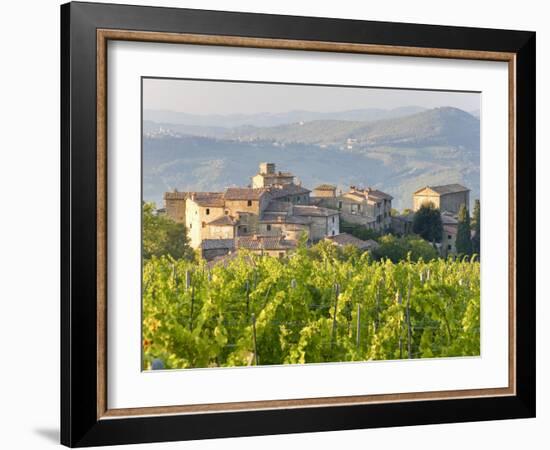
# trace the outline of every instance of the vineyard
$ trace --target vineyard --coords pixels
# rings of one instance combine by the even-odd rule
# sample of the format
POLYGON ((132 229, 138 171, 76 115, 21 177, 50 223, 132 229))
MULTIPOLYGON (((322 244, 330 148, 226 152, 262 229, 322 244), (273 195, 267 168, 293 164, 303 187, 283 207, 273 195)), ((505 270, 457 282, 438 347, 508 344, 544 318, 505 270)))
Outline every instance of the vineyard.
POLYGON ((421 358, 480 355, 480 264, 472 258, 423 261, 372 261, 367 253, 341 251, 329 243, 320 243, 314 249, 300 248, 290 257, 281 259, 242 253, 227 263, 210 266, 205 261, 195 262, 163 256, 145 260, 143 268, 143 368, 150 369, 154 361, 161 361, 164 368, 193 368, 421 358))

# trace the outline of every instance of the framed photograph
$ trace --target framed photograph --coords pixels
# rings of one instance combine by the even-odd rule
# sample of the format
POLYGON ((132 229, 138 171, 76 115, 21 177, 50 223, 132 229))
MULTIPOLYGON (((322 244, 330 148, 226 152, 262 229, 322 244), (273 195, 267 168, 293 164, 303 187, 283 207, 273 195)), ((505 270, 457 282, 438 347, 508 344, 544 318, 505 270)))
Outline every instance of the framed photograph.
POLYGON ((61 6, 62 215, 61 442, 70 447, 535 417, 535 32, 85 3, 71 3, 61 6))

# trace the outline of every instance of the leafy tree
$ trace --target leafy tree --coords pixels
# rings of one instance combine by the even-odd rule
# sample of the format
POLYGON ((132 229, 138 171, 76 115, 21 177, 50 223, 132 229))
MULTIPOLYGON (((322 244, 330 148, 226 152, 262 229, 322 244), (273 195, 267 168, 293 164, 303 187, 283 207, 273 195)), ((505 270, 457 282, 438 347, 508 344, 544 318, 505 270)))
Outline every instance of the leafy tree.
POLYGON ((480 253, 480 202, 478 198, 475 201, 472 220, 471 227, 473 231, 472 242, 472 251, 479 255, 480 253))
POLYGON ((340 231, 350 234, 360 239, 365 240, 375 240, 380 237, 380 233, 374 230, 370 229, 363 225, 349 223, 341 220, 340 225, 340 231))
POLYGON ((185 258, 192 260, 194 257, 193 249, 189 246, 189 242, 184 224, 177 223, 168 217, 155 214, 155 205, 152 203, 143 203, 143 212, 142 219, 143 227, 142 246, 143 258, 148 259, 155 256, 169 255, 175 259, 185 258))
POLYGON ((397 237, 393 235, 384 235, 379 240, 380 246, 373 251, 373 257, 378 260, 383 259, 388 259, 395 263, 401 261, 407 260, 409 256, 412 261, 418 261, 421 257, 425 262, 439 257, 436 249, 429 243, 417 236, 409 235, 402 237, 397 237))
POLYGON ((432 203, 428 203, 421 206, 416 213, 413 222, 413 232, 419 235, 426 240, 430 242, 440 242, 442 238, 442 229, 443 229, 441 217, 439 209, 435 208, 432 203))
POLYGON ((470 217, 466 205, 463 204, 459 210, 458 219, 458 227, 456 241, 456 249, 458 254, 469 255, 472 253, 472 243, 471 236, 470 217))

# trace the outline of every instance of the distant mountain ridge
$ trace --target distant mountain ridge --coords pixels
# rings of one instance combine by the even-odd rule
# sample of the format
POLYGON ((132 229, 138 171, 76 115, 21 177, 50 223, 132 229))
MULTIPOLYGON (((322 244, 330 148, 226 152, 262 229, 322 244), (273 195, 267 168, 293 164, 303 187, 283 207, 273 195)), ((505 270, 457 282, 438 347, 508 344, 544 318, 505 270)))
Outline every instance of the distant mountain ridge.
POLYGON ((460 145, 467 147, 479 145, 479 119, 464 111, 456 108, 445 107, 432 109, 403 117, 370 122, 331 120, 319 120, 301 123, 296 123, 264 128, 248 127, 236 128, 227 136, 232 136, 246 140, 269 140, 287 143, 292 142, 315 144, 338 144, 349 140, 371 146, 390 145, 460 145))
POLYGON ((318 112, 299 110, 277 113, 234 114, 224 115, 217 114, 209 115, 204 115, 164 110, 144 110, 143 119, 146 121, 167 124, 205 127, 228 128, 246 126, 267 127, 299 122, 306 122, 319 120, 371 121, 405 116, 426 110, 427 109, 419 106, 408 106, 392 109, 371 108, 332 112, 318 112))
POLYGON ((220 190, 230 186, 246 186, 256 171, 260 161, 273 161, 282 170, 292 171, 310 189, 321 183, 331 183, 343 190, 352 184, 376 187, 394 196, 394 206, 399 209, 412 206, 412 192, 428 184, 461 183, 471 188, 471 199, 479 198, 480 120, 458 108, 444 107, 426 110, 401 117, 374 121, 328 120, 317 120, 272 126, 239 126, 228 128, 213 125, 179 124, 144 122, 143 158, 144 164, 144 199, 161 203, 163 192, 177 188, 181 190, 220 190))

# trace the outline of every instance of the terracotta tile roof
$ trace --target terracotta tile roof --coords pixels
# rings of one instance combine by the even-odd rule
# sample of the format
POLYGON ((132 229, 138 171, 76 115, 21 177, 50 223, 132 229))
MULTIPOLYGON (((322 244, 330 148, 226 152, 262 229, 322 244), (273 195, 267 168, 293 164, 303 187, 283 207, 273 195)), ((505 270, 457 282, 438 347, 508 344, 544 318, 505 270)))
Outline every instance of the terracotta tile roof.
POLYGON ((228 215, 224 215, 207 223, 207 225, 220 226, 234 226, 238 223, 237 222, 234 218, 228 215))
POLYGON ((294 205, 292 211, 293 215, 298 216, 321 217, 327 217, 340 214, 337 210, 335 210, 318 206, 308 205, 294 205))
POLYGON ((252 250, 288 250, 296 247, 296 241, 285 240, 282 236, 256 236, 245 236, 237 238, 237 247, 240 248, 252 250))
POLYGON ((314 188, 314 190, 325 191, 334 191, 336 190, 336 186, 329 184, 321 184, 314 188))
POLYGON ((224 200, 223 193, 215 192, 193 192, 189 193, 189 197, 196 203, 201 206, 205 206, 224 207, 224 200))
POLYGON ((227 249, 233 249, 235 245, 234 244, 234 239, 204 239, 200 244, 200 248, 204 250, 227 249))
POLYGON ((265 188, 228 188, 223 196, 227 200, 259 200, 261 196, 267 192, 265 188))
POLYGON ((379 199, 392 200, 393 198, 392 196, 379 190, 375 189, 368 188, 366 191, 367 193, 369 198, 379 199))
POLYGON ((282 185, 269 187, 269 191, 272 198, 276 199, 285 197, 291 195, 298 195, 305 194, 311 191, 307 189, 292 183, 282 185))
POLYGON ((268 205, 265 209, 264 211, 267 212, 288 212, 292 206, 292 204, 293 203, 276 200, 271 200, 268 205))
POLYGON ((379 190, 370 187, 365 189, 359 189, 352 186, 349 191, 344 194, 346 196, 351 196, 356 197, 360 199, 368 198, 370 200, 392 200, 393 198, 392 196, 379 190))
POLYGON ((284 213, 280 213, 264 212, 260 219, 260 223, 267 223, 271 224, 274 223, 295 224, 304 225, 308 225, 312 222, 305 217, 300 216, 288 215, 284 213))
POLYGON ((448 185, 432 186, 426 186, 413 193, 417 194, 427 189, 431 190, 435 192, 440 195, 450 194, 453 193, 469 191, 469 189, 459 184, 446 184, 448 185))
POLYGON ((372 240, 368 240, 364 241, 350 234, 343 233, 333 236, 329 236, 324 239, 332 242, 341 247, 343 247, 347 245, 351 245, 361 250, 371 250, 378 247, 379 245, 376 241, 372 240))

